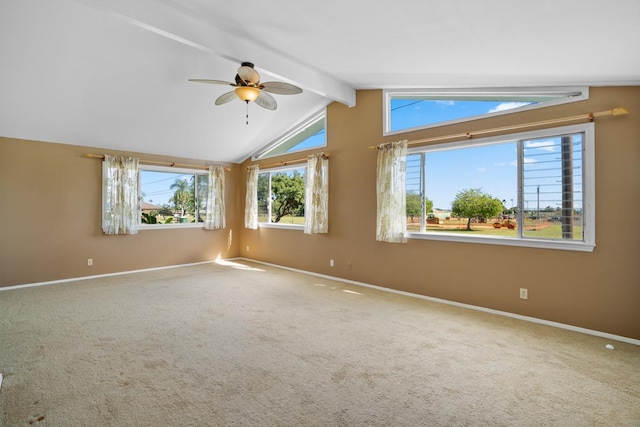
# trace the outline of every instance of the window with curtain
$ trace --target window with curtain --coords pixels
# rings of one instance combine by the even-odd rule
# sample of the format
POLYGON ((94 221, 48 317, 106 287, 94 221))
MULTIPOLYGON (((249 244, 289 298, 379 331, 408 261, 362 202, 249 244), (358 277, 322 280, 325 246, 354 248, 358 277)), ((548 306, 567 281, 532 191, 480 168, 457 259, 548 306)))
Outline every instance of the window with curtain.
POLYGON ((103 195, 102 218, 102 228, 105 234, 113 235, 118 234, 136 234, 138 230, 139 219, 138 186, 138 159, 131 157, 125 157, 106 155, 103 162, 103 195))
POLYGON ((220 166, 215 166, 208 170, 145 165, 139 165, 139 187, 138 194, 140 206, 140 213, 138 214, 139 228, 144 229, 203 227, 207 229, 225 228, 224 168, 220 166))
POLYGON ((378 145, 377 170, 377 179, 376 183, 377 193, 377 217, 376 240, 385 242, 400 243, 407 243, 406 204, 406 192, 405 188, 406 172, 407 140, 378 145))
MULTIPOLYGON (((257 174, 256 189, 257 214, 258 226, 290 228, 301 228, 306 234, 328 233, 328 158, 323 152, 307 156, 306 164, 291 165, 264 170, 250 169, 248 175, 257 174)), ((247 197, 254 197, 250 192, 251 182, 247 182, 247 197)), ((246 209, 250 206, 252 200, 247 200, 246 209)), ((249 176, 250 181, 255 179, 249 176)))

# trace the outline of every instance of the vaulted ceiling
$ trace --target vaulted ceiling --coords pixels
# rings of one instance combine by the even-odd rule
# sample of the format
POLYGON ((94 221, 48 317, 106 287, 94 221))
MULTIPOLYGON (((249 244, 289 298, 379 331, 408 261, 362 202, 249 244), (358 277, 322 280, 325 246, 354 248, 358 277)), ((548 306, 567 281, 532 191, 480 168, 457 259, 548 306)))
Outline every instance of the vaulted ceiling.
POLYGON ((354 107, 356 89, 450 87, 463 88, 580 85, 640 85, 640 1, 548 0, 529 2, 506 0, 467 0, 447 1, 403 0, 388 3, 363 0, 286 1, 138 0, 0 0, 0 136, 64 143, 223 162, 240 162, 291 127, 334 101, 354 107), (188 82, 190 78, 233 80, 240 62, 252 61, 264 81, 278 80, 298 85, 303 89, 302 95, 275 95, 279 109, 272 111, 248 104, 249 124, 245 124, 246 104, 239 100, 215 107, 214 99, 232 88, 188 82))

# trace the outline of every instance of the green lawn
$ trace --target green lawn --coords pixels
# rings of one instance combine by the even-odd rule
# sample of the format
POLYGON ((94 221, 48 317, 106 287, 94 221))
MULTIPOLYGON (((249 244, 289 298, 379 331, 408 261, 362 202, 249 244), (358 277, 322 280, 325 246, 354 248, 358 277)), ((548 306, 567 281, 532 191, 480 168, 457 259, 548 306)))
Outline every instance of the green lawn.
MULTIPOLYGON (((282 217, 278 223, 276 224, 293 224, 304 225, 304 217, 296 217, 289 215, 282 217)), ((258 217, 258 223, 262 223, 266 222, 267 218, 267 216, 266 215, 262 215, 258 217)))
MULTIPOLYGON (((492 228, 493 221, 483 224, 472 223, 470 232, 466 230, 466 220, 445 220, 439 225, 427 225, 427 232, 432 231, 443 232, 456 234, 482 235, 508 237, 517 237, 517 230, 511 230, 507 228, 492 228)), ((524 236, 531 238, 558 239, 562 239, 562 233, 561 224, 556 222, 552 223, 548 222, 536 222, 532 220, 526 220, 525 225, 524 236)), ((582 227, 577 225, 574 229, 574 240, 582 240, 582 227)), ((419 232, 419 224, 408 224, 407 229, 411 232, 419 232)))

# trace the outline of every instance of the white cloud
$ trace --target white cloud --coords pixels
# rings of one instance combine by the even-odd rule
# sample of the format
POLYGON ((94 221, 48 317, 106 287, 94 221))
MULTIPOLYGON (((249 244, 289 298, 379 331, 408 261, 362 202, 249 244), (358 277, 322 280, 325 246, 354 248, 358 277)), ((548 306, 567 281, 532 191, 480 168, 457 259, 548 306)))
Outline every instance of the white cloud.
POLYGON ((524 163, 527 164, 534 163, 538 162, 534 159, 525 157, 524 159, 524 163))
POLYGON ((545 141, 529 141, 525 142, 525 148, 535 148, 551 152, 555 152, 556 150, 556 142, 555 144, 553 140, 549 140, 545 141))
POLYGON ((505 166, 506 164, 506 162, 496 162, 498 163, 494 163, 493 166, 500 167, 505 166))
POLYGON ((505 102, 500 104, 488 111, 488 113, 490 113, 508 110, 531 104, 528 102, 505 102))
POLYGON ((435 102, 440 105, 451 106, 455 105, 455 102, 450 100, 439 100, 435 102))
POLYGON ((485 167, 478 167, 480 168, 476 168, 477 171, 482 173, 486 172, 487 168, 485 167))

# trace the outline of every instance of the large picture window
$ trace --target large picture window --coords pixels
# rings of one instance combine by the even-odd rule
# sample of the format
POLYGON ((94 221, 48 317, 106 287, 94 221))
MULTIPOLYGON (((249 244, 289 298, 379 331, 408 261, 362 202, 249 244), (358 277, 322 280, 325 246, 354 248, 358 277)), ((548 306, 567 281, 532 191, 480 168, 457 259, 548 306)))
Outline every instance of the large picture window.
POLYGON ((409 149, 407 160, 406 198, 408 230, 412 238, 432 238, 581 250, 592 250, 595 244, 594 231, 594 196, 593 123, 517 134, 501 137, 409 149))
POLYGON ((258 201, 258 223, 263 224, 275 224, 289 226, 304 226, 304 219, 306 166, 299 166, 295 167, 283 168, 260 172, 258 179, 258 187, 257 191, 258 201))

